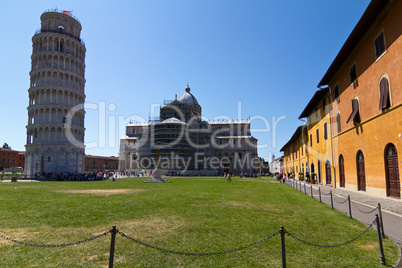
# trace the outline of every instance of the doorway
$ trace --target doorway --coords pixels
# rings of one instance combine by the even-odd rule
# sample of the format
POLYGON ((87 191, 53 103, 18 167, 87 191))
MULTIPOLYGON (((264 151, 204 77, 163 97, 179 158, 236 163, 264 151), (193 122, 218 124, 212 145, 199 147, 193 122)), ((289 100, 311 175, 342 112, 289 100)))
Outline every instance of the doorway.
POLYGON ((358 151, 357 157, 357 161, 358 183, 357 181, 359 191, 366 191, 365 171, 365 167, 364 156, 362 152, 363 151, 358 151))
POLYGON ((396 148, 393 144, 389 144, 386 148, 386 157, 385 161, 386 165, 386 178, 387 196, 393 197, 400 198, 400 184, 399 173, 398 156, 396 148))
POLYGON ((321 184, 321 162, 319 159, 317 162, 317 171, 318 183, 321 184))
POLYGON ((331 165, 329 161, 326 161, 325 166, 326 179, 326 183, 327 185, 331 185, 332 184, 331 171, 331 165))
POLYGON ((344 159, 342 155, 340 155, 339 160, 339 171, 340 183, 340 187, 345 187, 345 178, 344 163, 344 159))

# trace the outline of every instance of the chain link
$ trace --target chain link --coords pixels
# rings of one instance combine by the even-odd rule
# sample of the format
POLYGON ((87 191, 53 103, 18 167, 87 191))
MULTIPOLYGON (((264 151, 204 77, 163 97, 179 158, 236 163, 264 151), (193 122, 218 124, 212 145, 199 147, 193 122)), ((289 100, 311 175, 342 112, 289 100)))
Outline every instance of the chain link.
MULTIPOLYGON (((314 188, 313 188, 313 193, 319 193, 320 192, 318 188, 317 190, 314 190, 314 188)), ((313 186, 312 186, 313 187, 313 186)))
POLYGON ((195 253, 193 252, 183 252, 171 250, 166 249, 155 246, 149 244, 133 238, 119 231, 118 233, 123 237, 133 241, 141 245, 157 250, 169 253, 184 255, 203 256, 216 255, 220 254, 224 254, 233 252, 245 249, 263 242, 275 236, 281 232, 279 231, 278 231, 267 237, 253 243, 237 248, 229 250, 216 252, 195 253))
POLYGON ((35 244, 23 242, 15 239, 13 239, 4 235, 0 234, 0 238, 1 237, 12 242, 17 243, 23 245, 37 247, 44 247, 48 248, 53 247, 63 247, 75 245, 90 241, 94 240, 103 236, 106 236, 110 231, 103 233, 84 240, 79 241, 65 244, 53 244, 55 245, 49 244, 35 244))
POLYGON ((329 193, 327 194, 322 191, 321 190, 321 194, 325 196, 330 196, 332 194, 329 193))
POLYGON ((362 236, 375 224, 376 220, 374 220, 363 232, 356 237, 350 240, 339 244, 331 245, 321 245, 306 241, 292 234, 287 231, 286 232, 289 236, 303 243, 314 246, 318 247, 327 248, 338 247, 343 246, 347 244, 351 243, 356 240, 362 236))
POLYGON ((355 202, 352 202, 353 206, 359 211, 362 213, 369 214, 373 212, 378 209, 378 205, 372 210, 368 212, 363 211, 358 208, 354 203, 355 202))
POLYGON ((347 197, 344 201, 341 202, 339 201, 334 197, 333 196, 333 200, 334 200, 339 204, 343 204, 347 201, 348 201, 347 197))

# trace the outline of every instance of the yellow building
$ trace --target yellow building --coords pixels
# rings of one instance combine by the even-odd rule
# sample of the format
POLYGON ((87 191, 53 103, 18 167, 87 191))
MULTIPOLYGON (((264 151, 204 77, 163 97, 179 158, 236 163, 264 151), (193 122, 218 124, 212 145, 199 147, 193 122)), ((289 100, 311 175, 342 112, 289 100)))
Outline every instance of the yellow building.
POLYGON ((283 159, 284 170, 283 172, 289 177, 293 177, 300 180, 304 180, 306 173, 308 170, 308 160, 306 152, 307 148, 307 129, 305 125, 298 127, 295 132, 292 136, 290 140, 279 150, 284 152, 284 161, 283 159))
POLYGON ((362 191, 374 196, 401 198, 401 190, 399 170, 402 166, 400 154, 402 150, 402 29, 402 1, 388 1, 372 0, 369 5, 322 79, 318 86, 329 86, 332 108, 331 114, 332 122, 333 150, 336 173, 339 179, 336 186, 356 191, 362 191))
POLYGON ((314 95, 309 102, 299 117, 299 119, 307 118, 306 126, 307 130, 307 150, 308 166, 311 178, 315 178, 319 184, 333 186, 336 180, 334 175, 331 133, 330 114, 331 107, 329 104, 329 87, 316 91, 314 95))

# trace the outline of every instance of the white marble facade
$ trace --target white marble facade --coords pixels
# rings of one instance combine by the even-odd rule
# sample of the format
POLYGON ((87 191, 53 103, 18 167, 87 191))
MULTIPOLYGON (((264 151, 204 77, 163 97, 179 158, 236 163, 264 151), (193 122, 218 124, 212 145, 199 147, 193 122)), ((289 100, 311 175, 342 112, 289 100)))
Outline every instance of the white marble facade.
POLYGON ((85 100, 85 77, 85 56, 86 50, 85 45, 80 36, 81 23, 74 17, 55 10, 46 12, 41 15, 41 27, 32 38, 33 48, 31 59, 32 63, 30 77, 27 135, 25 167, 24 172, 27 177, 32 177, 38 172, 84 172, 84 135, 85 131, 84 124, 85 113, 83 107, 85 100))
POLYGON ((126 135, 120 139, 119 170, 140 173, 148 173, 156 167, 157 156, 159 150, 159 166, 164 175, 177 173, 183 175, 216 175, 228 172, 239 174, 254 173, 258 172, 257 140, 250 134, 250 120, 206 121, 201 120, 201 107, 195 97, 190 93, 190 89, 187 85, 186 92, 177 99, 160 108, 160 120, 147 123, 131 123, 126 126, 126 135))

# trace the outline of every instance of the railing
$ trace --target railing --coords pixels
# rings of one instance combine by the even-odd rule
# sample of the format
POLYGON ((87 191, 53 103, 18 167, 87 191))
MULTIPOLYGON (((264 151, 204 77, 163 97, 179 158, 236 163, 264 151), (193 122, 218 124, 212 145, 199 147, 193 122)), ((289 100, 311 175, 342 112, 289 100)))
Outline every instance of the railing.
MULTIPOLYGON (((307 192, 310 192, 310 197, 314 198, 318 195, 317 199, 322 203, 322 196, 327 196, 330 200, 330 205, 333 210, 334 208, 334 202, 341 205, 345 204, 347 202, 347 210, 350 218, 352 218, 352 205, 361 213, 366 214, 370 214, 376 211, 378 212, 380 222, 381 232, 382 237, 385 238, 381 206, 379 202, 376 207, 371 210, 367 211, 358 208, 351 200, 350 195, 348 195, 344 200, 340 200, 333 196, 332 190, 326 193, 322 191, 320 187, 318 187, 318 190, 313 190, 313 185, 310 185, 306 187, 306 183, 303 183, 304 192, 307 196, 307 192), (309 187, 309 190, 306 189, 309 187), (316 196, 313 195, 316 194, 316 196)), ((302 192, 302 182, 293 180, 287 180, 286 184, 301 192, 302 192)))
MULTIPOLYGON (((56 7, 55 9, 51 9, 45 10, 42 14, 50 12, 55 12, 63 14, 63 10, 58 10, 56 7)), ((78 22, 81 24, 80 20, 76 17, 75 16, 70 14, 71 15, 67 15, 73 18, 78 22)))
POLYGON ((55 30, 49 29, 41 29, 41 28, 35 31, 35 35, 41 33, 46 33, 48 32, 61 34, 66 35, 75 39, 79 41, 85 46, 85 43, 83 39, 79 37, 75 36, 72 34, 68 33, 64 30, 60 29, 55 30))
POLYGON ((142 241, 127 235, 125 233, 121 232, 114 226, 110 230, 98 235, 82 240, 75 242, 59 244, 38 244, 28 243, 11 238, 2 234, 0 236, 2 238, 15 243, 27 246, 49 248, 71 246, 95 240, 111 233, 111 242, 109 260, 109 267, 113 267, 114 261, 116 234, 118 234, 122 237, 143 246, 159 251, 172 254, 176 254, 190 256, 207 256, 225 254, 236 252, 256 245, 264 242, 280 234, 281 238, 281 249, 282 267, 286 267, 286 252, 285 235, 307 245, 322 248, 331 248, 344 246, 353 242, 360 238, 365 234, 375 225, 377 226, 377 230, 380 254, 380 261, 384 266, 386 263, 383 247, 380 229, 381 225, 378 215, 377 214, 374 220, 366 229, 358 235, 347 241, 336 244, 319 244, 305 240, 288 231, 282 226, 281 226, 279 230, 255 242, 232 249, 212 252, 194 252, 178 251, 159 247, 142 241))

